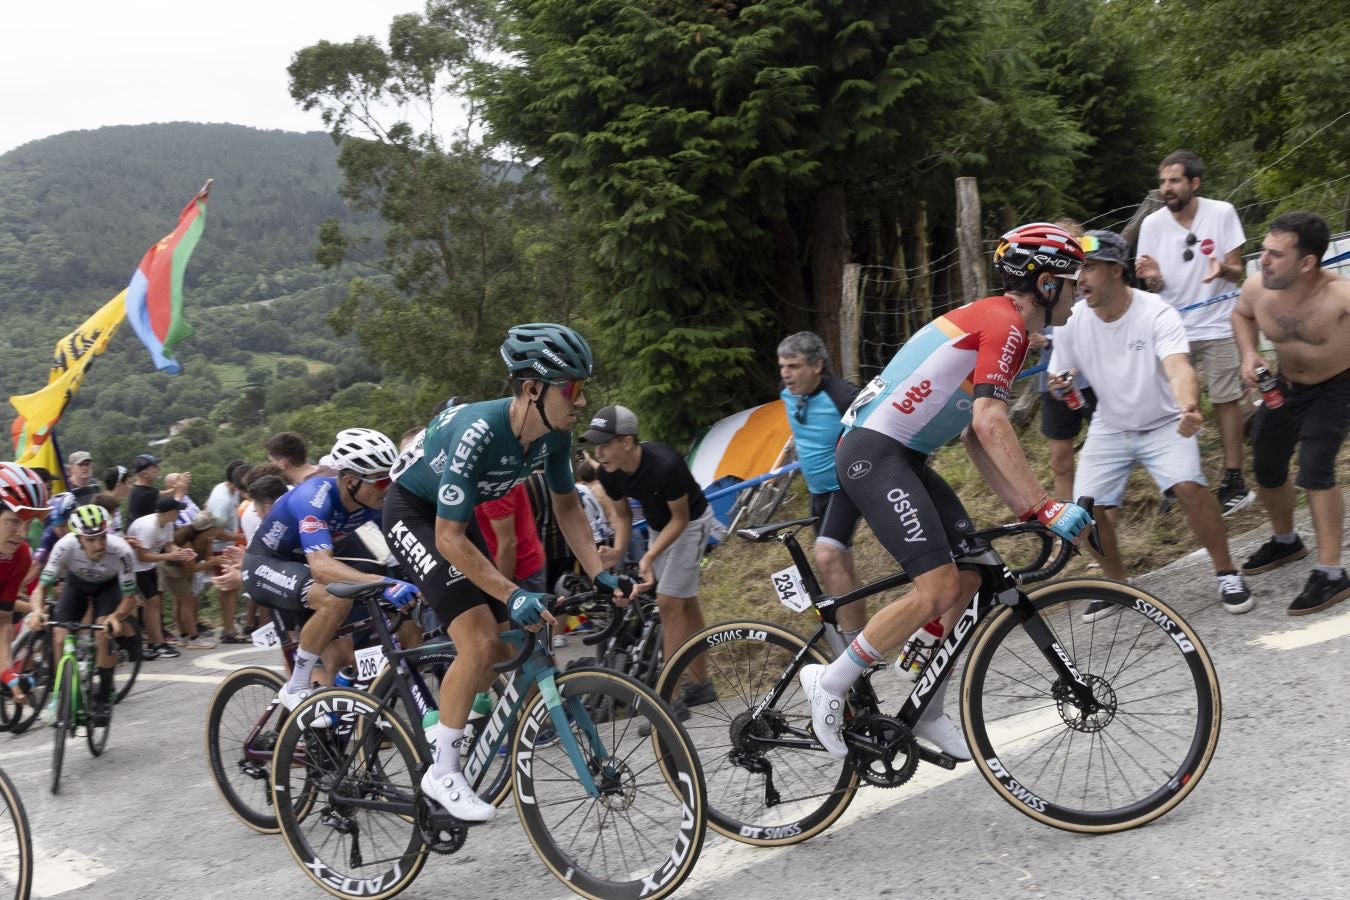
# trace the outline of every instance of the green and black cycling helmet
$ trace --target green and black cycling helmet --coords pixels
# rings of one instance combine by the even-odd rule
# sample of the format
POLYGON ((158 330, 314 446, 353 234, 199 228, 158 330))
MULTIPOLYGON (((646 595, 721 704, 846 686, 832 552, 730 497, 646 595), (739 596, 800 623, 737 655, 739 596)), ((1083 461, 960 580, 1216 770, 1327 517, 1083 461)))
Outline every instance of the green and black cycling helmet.
POLYGON ((79 535, 91 537, 105 534, 108 530, 110 522, 107 512, 102 506, 90 504, 77 507, 71 514, 68 523, 70 530, 79 535))
POLYGON ((538 379, 551 382, 584 380, 591 376, 593 364, 592 352, 586 340, 572 328, 552 323, 530 323, 512 327, 500 349, 509 377, 516 379, 538 379))

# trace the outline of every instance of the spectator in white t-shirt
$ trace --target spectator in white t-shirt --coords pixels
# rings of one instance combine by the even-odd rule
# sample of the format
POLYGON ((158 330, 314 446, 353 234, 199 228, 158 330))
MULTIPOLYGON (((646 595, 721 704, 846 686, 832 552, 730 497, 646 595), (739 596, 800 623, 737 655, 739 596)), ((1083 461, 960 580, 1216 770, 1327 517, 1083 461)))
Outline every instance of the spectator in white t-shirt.
MULTIPOLYGON (((1202 161, 1191 151, 1179 150, 1165 157, 1159 167, 1159 189, 1165 205, 1145 218, 1141 224, 1137 250, 1137 272, 1144 285, 1178 310, 1235 289, 1243 279, 1242 249, 1245 239, 1235 208, 1229 203, 1198 196, 1204 172, 1202 161)), ((1190 346, 1190 361, 1205 382, 1218 424, 1224 450, 1224 473, 1218 493, 1224 516, 1245 507, 1253 498, 1241 474, 1244 421, 1240 402, 1245 390, 1240 374, 1240 357, 1230 320, 1235 298, 1183 312, 1182 319, 1190 346)))
MULTIPOLYGON (((1136 463, 1144 466, 1161 490, 1173 489, 1183 505, 1191 529, 1214 563, 1221 602, 1230 613, 1244 613, 1254 606, 1250 593, 1232 561, 1217 499, 1205 488, 1197 437, 1203 421, 1198 408, 1198 383, 1187 353, 1187 338, 1178 312, 1155 294, 1133 289, 1128 282, 1128 246, 1122 237, 1110 231, 1091 231, 1080 240, 1087 259, 1079 274, 1078 291, 1084 301, 1055 333, 1056 368, 1084 374, 1097 388, 1097 404, 1078 463, 1073 495, 1095 497, 1103 555, 1099 560, 1107 577, 1127 579, 1115 534, 1115 510, 1122 502, 1130 471, 1136 463)), ((1083 614, 1087 622, 1114 613, 1120 608, 1097 600, 1083 614)), ((1051 389, 1064 390, 1069 382, 1059 377, 1051 378, 1051 389)))
POLYGON ((193 559, 196 554, 189 548, 179 548, 174 543, 175 520, 184 505, 171 495, 161 495, 156 502, 155 512, 136 519, 128 526, 127 537, 135 540, 136 561, 133 565, 139 593, 143 599, 143 613, 142 622, 145 634, 142 652, 143 659, 170 658, 180 656, 179 651, 166 642, 162 630, 162 594, 158 577, 158 563, 165 561, 185 561, 193 559))
MULTIPOLYGON (((242 541, 239 511, 241 500, 241 483, 250 466, 240 459, 227 464, 225 471, 225 480, 215 485, 207 500, 206 511, 213 516, 219 527, 219 536, 213 543, 212 551, 219 557, 226 550, 242 541)), ((237 589, 226 590, 217 588, 217 595, 222 618, 220 642, 226 644, 242 644, 248 641, 237 633, 236 613, 239 593, 237 589)), ((220 575, 223 571, 218 569, 207 574, 220 575)))

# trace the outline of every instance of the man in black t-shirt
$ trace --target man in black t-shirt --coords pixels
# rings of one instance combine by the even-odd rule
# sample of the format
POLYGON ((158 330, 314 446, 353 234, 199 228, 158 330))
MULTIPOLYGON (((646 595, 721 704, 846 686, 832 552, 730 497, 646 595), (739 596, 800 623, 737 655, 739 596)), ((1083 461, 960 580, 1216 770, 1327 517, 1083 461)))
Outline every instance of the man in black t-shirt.
POLYGON ((131 488, 128 501, 127 522, 132 522, 141 517, 155 514, 160 491, 157 486, 160 473, 160 460, 151 454, 143 453, 136 457, 132 466, 136 481, 131 488))
MULTIPOLYGON (((631 536, 630 498, 642 504, 650 532, 648 548, 639 561, 640 580, 648 585, 654 581, 662 626, 663 654, 668 661, 687 638, 705 626, 698 600, 699 562, 714 522, 710 507, 683 457, 670 446, 656 441, 638 442, 638 418, 624 406, 606 406, 599 411, 581 439, 596 444, 595 456, 600 465, 599 481, 609 497, 616 502, 615 546, 598 548, 604 565, 614 566, 623 560, 631 536)), ((682 720, 689 716, 687 707, 716 700, 701 657, 689 668, 694 682, 686 684, 674 709, 682 720)))

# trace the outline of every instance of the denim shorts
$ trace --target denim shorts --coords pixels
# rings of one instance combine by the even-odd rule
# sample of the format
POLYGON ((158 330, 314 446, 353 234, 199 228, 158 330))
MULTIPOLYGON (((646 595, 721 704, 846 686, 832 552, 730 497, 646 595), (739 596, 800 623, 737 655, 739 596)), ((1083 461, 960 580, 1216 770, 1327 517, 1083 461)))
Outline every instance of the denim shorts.
POLYGON ((1118 507, 1122 502, 1130 472, 1136 463, 1144 467, 1162 491, 1184 482, 1193 482, 1205 486, 1197 435, 1182 439, 1177 432, 1177 420, 1147 431, 1130 431, 1111 433, 1089 433, 1078 459, 1075 474, 1074 497, 1091 496, 1099 506, 1118 507))

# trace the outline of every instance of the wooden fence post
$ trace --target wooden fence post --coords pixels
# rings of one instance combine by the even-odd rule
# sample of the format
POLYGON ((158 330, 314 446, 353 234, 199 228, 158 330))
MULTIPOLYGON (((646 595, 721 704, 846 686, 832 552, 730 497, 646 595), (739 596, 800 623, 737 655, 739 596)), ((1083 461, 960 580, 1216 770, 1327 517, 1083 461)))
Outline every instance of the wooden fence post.
POLYGON ((843 270, 842 297, 840 311, 840 348, 839 371, 843 377, 856 383, 860 383, 860 362, 861 322, 862 306, 859 288, 861 273, 861 265, 856 263, 846 263, 843 270))
POLYGON ((958 258, 963 300, 968 301, 984 296, 987 292, 986 269, 980 234, 981 206, 977 180, 973 177, 958 177, 956 181, 957 205, 957 228, 958 258))

